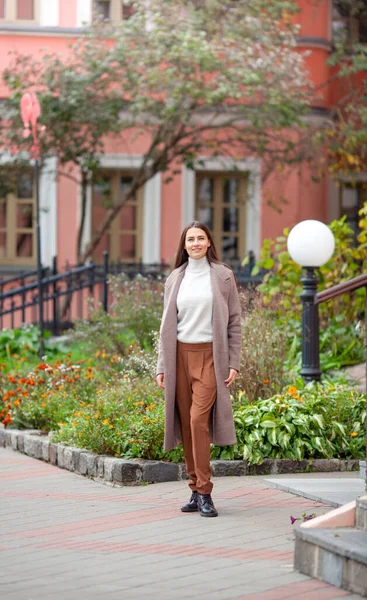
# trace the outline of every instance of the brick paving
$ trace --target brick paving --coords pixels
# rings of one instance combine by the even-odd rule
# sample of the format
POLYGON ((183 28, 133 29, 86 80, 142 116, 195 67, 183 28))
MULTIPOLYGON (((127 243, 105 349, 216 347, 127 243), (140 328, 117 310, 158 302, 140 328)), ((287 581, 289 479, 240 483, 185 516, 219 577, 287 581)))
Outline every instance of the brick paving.
POLYGON ((205 519, 196 514, 180 513, 180 506, 189 498, 189 488, 182 481, 135 487, 111 487, 6 449, 0 449, 0 561, 1 569, 0 596, 2 600, 98 600, 105 597, 111 600, 136 600, 148 597, 152 600, 180 600, 192 598, 204 600, 331 600, 341 598, 356 600, 361 597, 305 576, 293 570, 293 533, 289 516, 300 516, 303 512, 321 514, 329 511, 330 507, 267 486, 262 477, 225 477, 215 479, 214 499, 219 512, 218 519, 205 519))

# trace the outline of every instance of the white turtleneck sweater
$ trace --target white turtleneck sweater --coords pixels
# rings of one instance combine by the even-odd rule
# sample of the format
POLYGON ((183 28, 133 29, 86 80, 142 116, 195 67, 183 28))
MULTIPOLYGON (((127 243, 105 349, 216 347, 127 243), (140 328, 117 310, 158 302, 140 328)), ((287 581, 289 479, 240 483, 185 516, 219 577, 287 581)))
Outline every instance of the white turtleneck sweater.
POLYGON ((177 336, 178 341, 185 343, 201 343, 213 341, 212 320, 212 305, 213 301, 210 274, 210 266, 205 255, 203 258, 197 260, 189 258, 184 277, 180 286, 177 298, 178 321, 177 336))

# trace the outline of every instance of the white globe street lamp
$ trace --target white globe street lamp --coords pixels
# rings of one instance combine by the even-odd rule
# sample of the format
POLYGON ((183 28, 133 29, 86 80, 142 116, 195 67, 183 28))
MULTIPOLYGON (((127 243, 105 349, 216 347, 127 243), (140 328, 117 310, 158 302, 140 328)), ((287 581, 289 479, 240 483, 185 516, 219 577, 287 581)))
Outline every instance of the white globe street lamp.
POLYGON ((320 382, 321 376, 319 353, 319 321, 318 306, 315 302, 318 280, 315 273, 315 269, 323 265, 332 257, 335 247, 335 241, 332 231, 323 223, 316 220, 307 220, 299 223, 292 229, 288 237, 287 246, 291 258, 305 269, 305 273, 301 280, 304 289, 301 294, 302 306, 302 364, 301 375, 306 382, 315 380, 320 382))

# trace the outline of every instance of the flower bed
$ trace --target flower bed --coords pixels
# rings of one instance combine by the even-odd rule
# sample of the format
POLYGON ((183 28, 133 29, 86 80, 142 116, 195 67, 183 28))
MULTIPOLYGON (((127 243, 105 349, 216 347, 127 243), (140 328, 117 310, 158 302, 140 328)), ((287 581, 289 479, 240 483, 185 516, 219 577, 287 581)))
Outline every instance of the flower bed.
MULTIPOLYGON (((0 418, 6 427, 37 429, 52 433, 51 440, 62 444, 87 449, 93 453, 128 458, 140 458, 180 462, 183 458, 182 447, 167 453, 163 452, 164 420, 164 397, 149 372, 138 374, 131 366, 140 362, 136 354, 128 360, 98 350, 89 360, 47 362, 39 364, 27 374, 8 374, 1 377, 3 407, 0 418)), ((364 427, 366 416, 364 395, 343 385, 328 384, 310 384, 301 390, 291 385, 271 398, 250 404, 245 394, 239 391, 233 403, 238 444, 230 447, 212 447, 212 459, 230 460, 245 458, 249 464, 259 464, 269 457, 299 460, 325 458, 356 459, 363 458, 365 446, 364 427)))

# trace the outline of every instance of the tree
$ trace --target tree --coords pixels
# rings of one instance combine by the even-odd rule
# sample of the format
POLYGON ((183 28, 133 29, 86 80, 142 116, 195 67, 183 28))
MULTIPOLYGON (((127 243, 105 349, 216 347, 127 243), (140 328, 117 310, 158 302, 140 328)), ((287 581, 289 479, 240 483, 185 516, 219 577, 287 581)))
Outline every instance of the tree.
POLYGON ((335 10, 334 27, 334 46, 329 62, 332 70, 331 81, 327 82, 334 86, 338 94, 338 98, 331 111, 331 124, 323 133, 322 138, 326 143, 328 154, 329 169, 333 176, 337 178, 341 175, 354 177, 367 168, 367 0, 335 0, 334 5, 335 10))
POLYGON ((131 185, 117 205, 110 207, 87 249, 81 253, 79 232, 78 263, 90 257, 110 224, 126 201, 133 197, 137 190, 158 172, 175 172, 183 163, 192 169, 198 154, 239 157, 261 156, 267 173, 276 165, 292 164, 304 158, 297 144, 297 134, 304 126, 303 116, 307 114, 311 96, 302 56, 296 49, 297 28, 292 23, 292 16, 296 9, 292 0, 237 0, 233 3, 226 0, 148 0, 135 0, 131 17, 116 29, 101 24, 90 31, 73 46, 67 56, 47 55, 38 60, 18 55, 10 68, 5 71, 4 80, 10 90, 8 127, 1 144, 24 149, 16 103, 24 90, 39 92, 45 129, 40 138, 43 155, 57 154, 60 165, 74 163, 81 169, 83 190, 95 176, 107 134, 118 135, 128 149, 131 139, 148 132, 149 140, 142 164, 136 172, 131 185))

